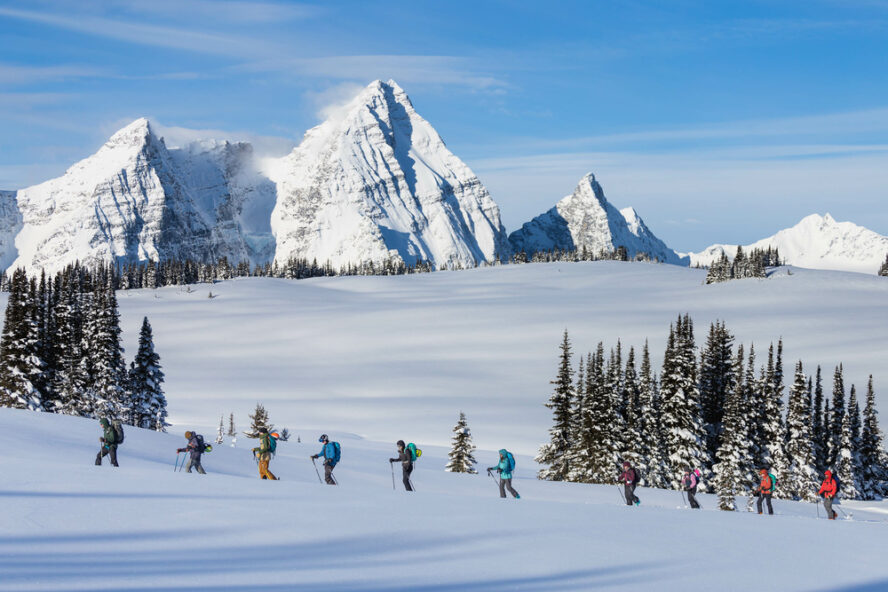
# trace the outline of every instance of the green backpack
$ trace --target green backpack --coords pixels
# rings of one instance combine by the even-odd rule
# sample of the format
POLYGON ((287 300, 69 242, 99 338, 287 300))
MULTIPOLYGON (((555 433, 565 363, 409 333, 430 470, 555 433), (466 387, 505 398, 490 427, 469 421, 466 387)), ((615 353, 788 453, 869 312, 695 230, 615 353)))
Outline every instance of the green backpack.
POLYGON ((409 443, 405 449, 410 453, 411 461, 416 461, 422 454, 422 450, 417 448, 414 443, 409 443))

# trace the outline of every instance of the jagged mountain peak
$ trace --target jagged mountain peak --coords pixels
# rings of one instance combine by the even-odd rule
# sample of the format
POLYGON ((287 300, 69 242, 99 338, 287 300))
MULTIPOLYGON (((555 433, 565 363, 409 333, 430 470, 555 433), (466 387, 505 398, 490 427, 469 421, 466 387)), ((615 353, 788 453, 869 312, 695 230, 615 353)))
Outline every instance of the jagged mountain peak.
POLYGON ((410 264, 423 259, 437 265, 470 265, 508 255, 509 248, 496 204, 469 167, 449 151, 435 129, 417 113, 405 92, 395 83, 374 80, 343 107, 333 110, 327 120, 307 132, 303 141, 288 156, 268 166, 268 175, 278 184, 279 198, 271 219, 278 246, 275 258, 282 263, 293 256, 330 262, 334 265, 398 259, 410 264))
POLYGON ((529 253, 547 251, 556 249, 586 251, 595 254, 612 251, 623 246, 631 258, 640 252, 667 263, 684 264, 677 254, 669 248, 649 230, 633 208, 624 208, 621 212, 607 201, 603 189, 591 172, 581 178, 572 194, 561 199, 553 208, 530 221, 509 236, 513 250, 529 253))

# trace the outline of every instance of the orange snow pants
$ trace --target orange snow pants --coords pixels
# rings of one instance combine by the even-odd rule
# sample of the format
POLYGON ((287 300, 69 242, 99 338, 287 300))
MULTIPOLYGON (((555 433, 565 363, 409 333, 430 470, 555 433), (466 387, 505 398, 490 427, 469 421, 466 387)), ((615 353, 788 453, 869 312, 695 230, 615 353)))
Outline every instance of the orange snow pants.
POLYGON ((260 478, 264 479, 277 480, 276 476, 268 470, 271 454, 269 453, 262 453, 259 457, 259 464, 258 462, 260 478))

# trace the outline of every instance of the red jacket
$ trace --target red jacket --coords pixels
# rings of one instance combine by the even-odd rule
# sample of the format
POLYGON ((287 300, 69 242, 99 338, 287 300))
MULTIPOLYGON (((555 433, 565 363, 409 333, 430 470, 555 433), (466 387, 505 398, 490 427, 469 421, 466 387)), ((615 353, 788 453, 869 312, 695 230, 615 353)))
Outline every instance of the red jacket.
POLYGON ((817 495, 824 495, 828 498, 832 498, 836 496, 837 490, 837 484, 834 478, 829 474, 824 480, 817 495))
POLYGON ((769 494, 773 493, 773 489, 774 485, 769 474, 766 474, 762 476, 760 483, 760 491, 764 494, 769 494))
POLYGON ((635 482, 636 476, 634 469, 630 468, 621 473, 620 478, 621 482, 627 485, 631 485, 635 482))

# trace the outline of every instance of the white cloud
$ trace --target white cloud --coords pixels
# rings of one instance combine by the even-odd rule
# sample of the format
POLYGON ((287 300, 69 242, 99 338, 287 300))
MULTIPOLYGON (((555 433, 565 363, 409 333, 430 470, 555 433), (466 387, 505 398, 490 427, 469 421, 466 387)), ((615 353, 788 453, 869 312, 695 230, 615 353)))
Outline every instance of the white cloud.
MULTIPOLYGON (((295 146, 295 142, 289 138, 263 135, 250 132, 221 130, 217 129, 195 129, 177 126, 168 126, 149 118, 152 127, 156 134, 164 138, 166 145, 171 148, 176 147, 181 147, 193 142, 207 140, 226 141, 242 141, 252 143, 256 156, 283 156, 292 150, 295 146)), ((118 127, 125 126, 128 121, 118 127)))
POLYGON ((77 78, 88 78, 106 75, 106 71, 95 67, 75 65, 43 66, 25 66, 6 63, 0 63, 0 84, 9 85, 19 85, 40 82, 53 81, 77 78))

